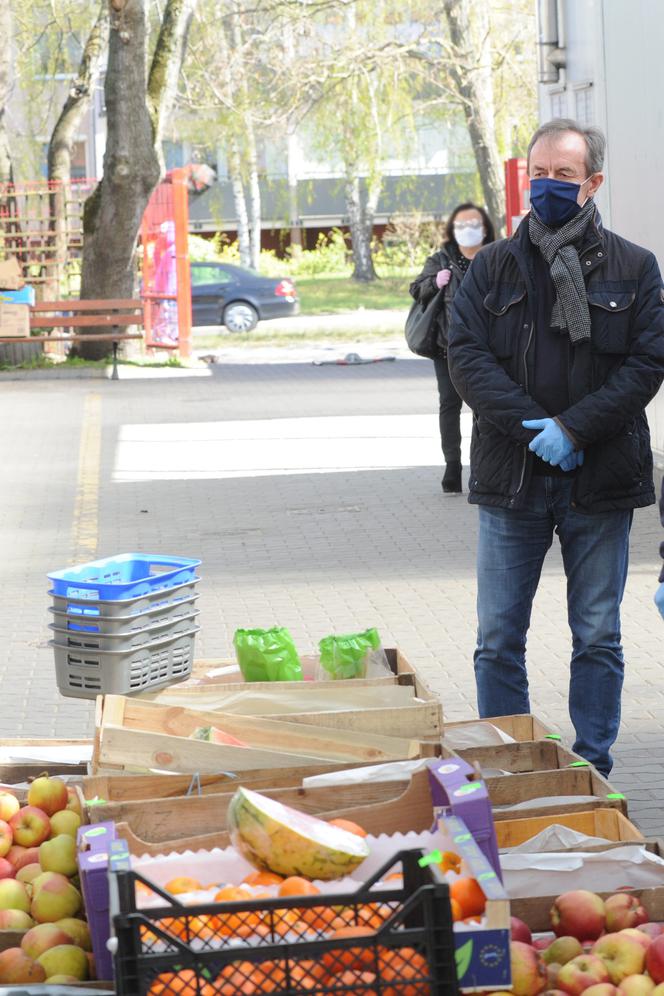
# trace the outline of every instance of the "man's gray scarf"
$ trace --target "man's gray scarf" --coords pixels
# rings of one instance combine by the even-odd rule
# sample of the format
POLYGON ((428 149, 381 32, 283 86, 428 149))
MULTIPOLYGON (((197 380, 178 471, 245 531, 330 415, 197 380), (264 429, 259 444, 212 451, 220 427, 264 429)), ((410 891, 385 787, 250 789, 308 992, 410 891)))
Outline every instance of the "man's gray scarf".
POLYGON ((539 248, 550 269, 557 295, 551 318, 551 325, 568 331, 571 342, 589 341, 591 336, 591 322, 584 281, 577 248, 594 214, 595 204, 590 198, 576 216, 560 228, 551 228, 543 223, 532 209, 529 220, 529 234, 532 243, 539 248))

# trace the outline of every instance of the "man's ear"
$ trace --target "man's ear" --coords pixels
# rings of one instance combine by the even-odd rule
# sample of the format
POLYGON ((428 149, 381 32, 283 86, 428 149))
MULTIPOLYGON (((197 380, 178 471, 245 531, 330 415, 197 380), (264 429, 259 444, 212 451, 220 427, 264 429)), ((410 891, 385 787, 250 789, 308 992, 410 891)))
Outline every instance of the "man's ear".
POLYGON ((588 187, 588 197, 594 196, 604 181, 604 175, 601 173, 595 173, 592 177, 588 187))

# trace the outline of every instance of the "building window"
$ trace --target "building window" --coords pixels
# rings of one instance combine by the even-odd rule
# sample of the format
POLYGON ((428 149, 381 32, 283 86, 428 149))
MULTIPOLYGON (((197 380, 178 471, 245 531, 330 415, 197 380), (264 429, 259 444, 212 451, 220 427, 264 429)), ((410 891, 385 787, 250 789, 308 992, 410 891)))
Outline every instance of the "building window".
POLYGON ((183 143, 177 142, 163 141, 163 151, 166 169, 169 170, 175 168, 179 168, 185 165, 185 152, 183 143))
POLYGON ((575 91, 575 116, 577 121, 583 125, 590 125, 593 120, 593 95, 591 86, 586 86, 575 91))
POLYGON ((552 91, 550 96, 551 114, 552 118, 563 118, 567 117, 567 94, 565 90, 552 91))

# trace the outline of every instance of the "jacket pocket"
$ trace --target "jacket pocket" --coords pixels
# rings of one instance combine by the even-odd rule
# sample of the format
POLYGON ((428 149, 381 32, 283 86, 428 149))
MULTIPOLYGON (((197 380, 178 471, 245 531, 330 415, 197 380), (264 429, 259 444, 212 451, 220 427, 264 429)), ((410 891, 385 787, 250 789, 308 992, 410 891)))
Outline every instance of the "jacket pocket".
POLYGON ((522 312, 526 296, 526 286, 503 284, 492 288, 485 297, 483 301, 484 308, 489 312, 489 345, 495 356, 500 359, 507 359, 514 354, 518 341, 520 325, 522 324, 522 312))
POLYGON ((630 342, 631 309, 635 299, 635 291, 590 290, 587 294, 592 326, 591 337, 592 351, 599 353, 625 355, 629 352, 630 342))

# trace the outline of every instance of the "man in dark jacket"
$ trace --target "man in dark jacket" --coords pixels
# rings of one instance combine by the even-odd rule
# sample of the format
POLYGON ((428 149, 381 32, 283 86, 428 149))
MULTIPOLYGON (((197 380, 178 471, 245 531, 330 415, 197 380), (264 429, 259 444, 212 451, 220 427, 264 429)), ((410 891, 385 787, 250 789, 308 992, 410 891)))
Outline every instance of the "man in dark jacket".
POLYGON ((532 208, 513 237, 481 249, 455 298, 449 337, 449 369, 458 392, 474 412, 469 500, 479 505, 478 592, 478 643, 474 658, 480 716, 530 712, 525 650, 532 604, 547 550, 558 532, 567 580, 568 619, 573 641, 569 698, 570 715, 576 731, 575 749, 607 775, 612 765, 610 749, 618 734, 624 665, 620 633, 620 609, 627 573, 629 538, 633 510, 655 502, 649 432, 644 410, 664 378, 664 308, 660 272, 653 254, 604 229, 593 199, 603 180, 604 139, 600 131, 559 118, 539 128, 527 149, 532 208))

